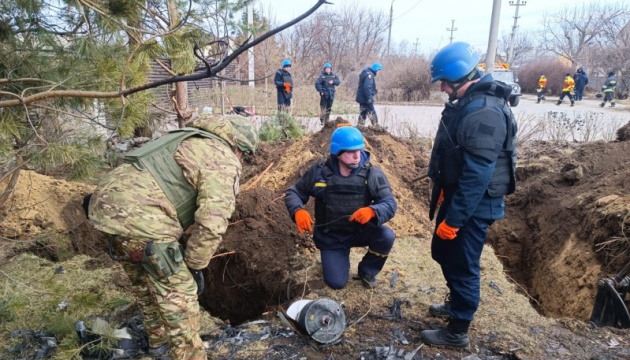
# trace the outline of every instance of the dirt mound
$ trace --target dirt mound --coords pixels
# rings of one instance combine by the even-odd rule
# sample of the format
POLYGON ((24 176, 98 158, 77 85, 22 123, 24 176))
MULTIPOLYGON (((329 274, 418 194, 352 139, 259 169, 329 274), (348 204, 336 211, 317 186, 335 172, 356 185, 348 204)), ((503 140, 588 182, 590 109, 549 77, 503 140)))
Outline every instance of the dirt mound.
POLYGON ((506 208, 506 220, 497 222, 491 229, 489 239, 510 270, 510 274, 515 280, 525 285, 545 315, 558 316, 568 316, 586 320, 590 317, 596 290, 595 284, 598 278, 616 273, 630 260, 630 244, 627 240, 630 217, 630 142, 595 142, 583 144, 567 144, 559 148, 547 143, 535 143, 522 158, 527 159, 518 164, 519 188, 515 194, 508 197, 506 208))
POLYGON ((616 134, 617 136, 617 140, 620 141, 630 141, 630 121, 629 123, 622 127, 623 128, 618 129, 616 134))
MULTIPOLYGON (((419 214, 426 214, 427 210, 424 201, 408 201, 412 199, 424 200, 425 190, 419 190, 423 186, 427 184, 423 181, 413 182, 411 180, 425 173, 428 162, 427 156, 418 146, 405 140, 394 137, 383 130, 370 127, 360 127, 366 139, 366 149, 371 152, 371 163, 381 168, 387 175, 398 203, 398 210, 396 215, 388 224, 401 236, 412 234, 424 233, 430 227, 425 217, 419 214)), ((248 189, 253 184, 276 191, 281 195, 285 190, 296 182, 313 163, 326 158, 329 154, 330 137, 339 124, 347 121, 339 117, 336 121, 327 123, 319 132, 309 135, 304 139, 290 143, 282 149, 270 150, 265 149, 264 153, 267 158, 264 165, 256 164, 258 170, 271 166, 267 172, 258 177, 251 179, 243 186, 248 189)))
MULTIPOLYGON (((77 253, 98 257, 104 254, 106 244, 104 238, 87 223, 81 204, 84 196, 92 192, 93 187, 85 184, 61 180, 38 174, 32 171, 21 170, 15 188, 8 199, 0 214, 0 236, 12 239, 31 239, 37 241, 27 241, 16 247, 11 247, 15 251, 32 251, 43 257, 53 260, 70 257, 77 253)), ((0 184, 0 192, 5 192, 8 180, 0 184)))

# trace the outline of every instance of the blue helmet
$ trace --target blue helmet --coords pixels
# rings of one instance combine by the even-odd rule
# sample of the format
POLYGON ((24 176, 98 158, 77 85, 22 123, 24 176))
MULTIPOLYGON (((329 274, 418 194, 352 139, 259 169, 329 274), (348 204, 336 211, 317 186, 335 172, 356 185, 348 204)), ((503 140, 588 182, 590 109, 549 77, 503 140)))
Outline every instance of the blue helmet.
POLYGON ((284 61, 283 59, 282 66, 283 68, 289 66, 287 67, 291 67, 291 65, 292 65, 290 60, 289 59, 285 59, 284 61))
POLYGON ((374 62, 371 66, 371 70, 375 72, 383 69, 382 64, 378 62, 374 62))
POLYGON ((324 63, 323 67, 324 71, 326 68, 331 68, 332 70, 332 66, 331 63, 327 62, 325 63, 324 63))
POLYGON ((454 42, 444 47, 437 52, 431 63, 431 83, 442 80, 454 83, 468 75, 475 69, 480 59, 480 55, 470 44, 463 42, 454 42))
POLYGON ((330 153, 337 156, 343 151, 352 151, 364 149, 365 145, 362 133, 356 128, 351 126, 345 126, 335 130, 331 136, 330 153))

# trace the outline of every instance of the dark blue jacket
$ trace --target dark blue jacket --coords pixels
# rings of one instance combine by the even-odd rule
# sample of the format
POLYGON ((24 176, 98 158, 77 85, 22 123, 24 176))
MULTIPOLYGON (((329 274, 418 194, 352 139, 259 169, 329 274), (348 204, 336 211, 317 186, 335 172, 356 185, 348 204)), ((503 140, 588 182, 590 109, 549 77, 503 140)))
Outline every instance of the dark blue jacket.
POLYGON ((375 73, 368 67, 361 72, 359 79, 358 87, 356 97, 356 102, 360 104, 370 102, 374 103, 374 97, 377 92, 375 80, 375 73))
POLYGON ((291 73, 283 69, 279 69, 275 75, 274 82, 276 86, 277 90, 279 96, 283 96, 287 99, 291 99, 293 91, 293 83, 291 73), (291 93, 285 93, 284 83, 287 82, 291 84, 291 93))
POLYGON ((587 73, 575 73, 573 77, 575 82, 575 88, 579 90, 585 88, 585 87, 588 83, 588 78, 586 74, 587 73))
MULTIPOLYGON (((322 166, 330 166, 335 176, 341 176, 339 171, 338 160, 336 156, 330 155, 325 164, 319 162, 311 166, 307 172, 291 187, 286 191, 285 202, 289 214, 293 220, 296 211, 305 207, 310 197, 314 197, 316 202, 322 201, 325 197, 325 187, 319 187, 315 184, 323 181, 322 166)), ((384 173, 377 167, 371 167, 368 182, 370 206, 376 214, 376 219, 363 226, 365 230, 372 226, 379 226, 390 220, 395 215, 397 208, 397 203, 389 187, 380 191, 375 191, 377 181, 381 181, 379 177, 386 179, 384 173)), ((333 249, 346 247, 343 243, 357 234, 352 233, 326 232, 316 222, 313 236, 316 246, 321 249, 333 249)), ((361 159, 359 168, 352 171, 350 176, 354 176, 359 172, 361 167, 369 162, 370 154, 366 151, 361 151, 361 159)))
POLYGON ((315 82, 315 86, 316 90, 320 93, 320 95, 332 100, 335 96, 336 89, 335 87, 340 85, 340 81, 337 75, 333 73, 328 74, 324 71, 322 71, 321 75, 317 78, 315 82), (331 79, 333 82, 332 84, 328 84, 331 79))
MULTIPOLYGON (((507 136, 507 124, 503 109, 496 106, 486 106, 487 101, 483 97, 473 100, 459 109, 456 119, 458 126, 454 141, 456 146, 461 148, 463 166, 455 187, 445 188, 445 198, 444 203, 448 208, 445 221, 450 225, 457 228, 461 227, 473 216, 485 219, 501 219, 504 215, 504 203, 503 196, 491 196, 488 191, 498 157, 501 152, 501 147, 507 136), (481 142, 480 138, 489 139, 485 135, 491 131, 495 140, 481 142)), ((479 81, 468 88, 463 97, 473 94, 475 90, 487 87, 493 80, 492 75, 486 75, 479 81)), ((509 97, 510 89, 505 88, 505 98, 509 97)), ((512 136, 514 140, 516 128, 512 136)))

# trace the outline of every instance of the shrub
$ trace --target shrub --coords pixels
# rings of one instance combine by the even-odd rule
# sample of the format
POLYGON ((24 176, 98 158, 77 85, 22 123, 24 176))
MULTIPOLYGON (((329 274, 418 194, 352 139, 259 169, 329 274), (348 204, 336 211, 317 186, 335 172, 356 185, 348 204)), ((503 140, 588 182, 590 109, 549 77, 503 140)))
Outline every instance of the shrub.
POLYGON ((261 141, 271 142, 288 139, 295 139, 301 137, 303 134, 303 130, 296 120, 289 114, 285 112, 279 112, 276 116, 264 122, 261 127, 259 132, 261 141))

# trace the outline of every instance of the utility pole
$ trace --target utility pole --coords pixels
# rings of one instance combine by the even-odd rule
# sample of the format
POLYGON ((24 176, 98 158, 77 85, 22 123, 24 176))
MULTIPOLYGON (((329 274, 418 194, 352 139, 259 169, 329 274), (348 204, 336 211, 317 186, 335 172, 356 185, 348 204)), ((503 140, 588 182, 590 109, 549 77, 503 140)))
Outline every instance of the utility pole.
MULTIPOLYGON (((248 78, 250 79, 249 83, 249 87, 254 88, 256 83, 252 80, 255 78, 254 55, 254 47, 250 47, 248 50, 248 78)), ((249 42, 253 42, 254 40, 253 27, 254 29, 253 20, 253 5, 251 1, 247 7, 247 13, 249 32, 250 32, 249 37, 250 38, 249 42)))
POLYGON ((453 39, 453 32, 459 30, 456 28, 454 28, 454 24, 455 20, 451 20, 451 24, 452 22, 451 28, 446 28, 447 31, 450 31, 450 42, 448 43, 452 43, 453 39))
POLYGON ((486 61, 485 74, 489 74, 493 72, 494 68, 495 58, 496 54, 498 31, 500 14, 501 6, 501 0, 494 0, 492 14, 488 45, 486 55, 486 61))
POLYGON ((526 0, 510 0, 509 3, 510 6, 514 6, 516 7, 515 11, 514 22, 512 29, 512 32, 510 38, 510 43, 507 61, 510 65, 513 59, 513 55, 515 35, 517 27, 517 22, 519 17, 518 14, 520 6, 525 6, 527 2, 526 0))
POLYGON ((387 47, 387 51, 386 55, 389 56, 390 46, 391 39, 391 35, 393 16, 393 6, 394 0, 392 0, 390 10, 389 26, 388 35, 387 47))
POLYGON ((419 42, 419 38, 416 38, 416 42, 414 44, 414 55, 417 55, 417 53, 419 42))

